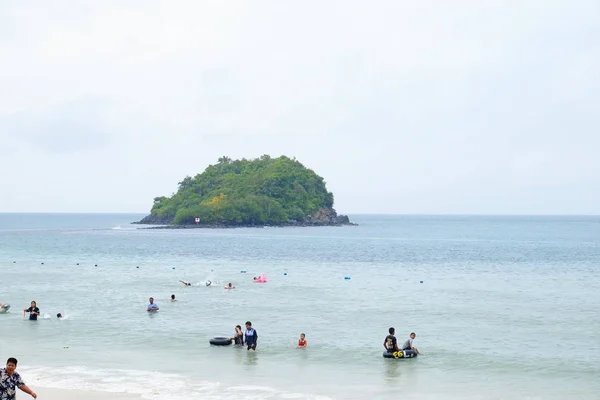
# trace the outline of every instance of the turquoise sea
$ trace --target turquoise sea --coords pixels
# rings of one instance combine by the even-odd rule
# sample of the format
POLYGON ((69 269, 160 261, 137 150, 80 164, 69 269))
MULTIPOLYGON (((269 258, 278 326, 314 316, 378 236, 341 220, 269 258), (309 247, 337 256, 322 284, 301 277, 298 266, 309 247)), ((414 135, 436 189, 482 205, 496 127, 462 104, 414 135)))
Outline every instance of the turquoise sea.
POLYGON ((544 399, 598 399, 600 387, 600 217, 350 216, 359 227, 162 230, 147 230, 128 223, 144 215, 0 214, 0 302, 11 304, 10 312, 0 316, 0 358, 18 357, 20 372, 31 387, 47 386, 138 393, 146 399, 544 399), (258 351, 253 354, 235 347, 211 347, 207 341, 214 336, 232 336, 234 326, 251 319, 259 335, 258 351), (382 343, 389 327, 394 325, 400 343, 414 330, 417 334, 415 344, 423 354, 415 359, 391 360, 382 358, 382 343), (35 299, 44 317, 36 322, 24 320, 22 309, 35 299), (152 295, 162 310, 148 316, 146 304, 152 295), (300 332, 307 333, 308 349, 295 349, 300 332), (266 273, 267 284, 254 284, 251 277, 266 273), (178 279, 194 282, 194 287, 182 287, 178 279), (229 281, 237 287, 230 292, 222 289, 229 281), (54 315, 65 312, 67 319, 59 321, 54 315), (203 284, 208 278, 217 284, 209 288, 203 284), (180 301, 168 302, 173 293, 180 301))

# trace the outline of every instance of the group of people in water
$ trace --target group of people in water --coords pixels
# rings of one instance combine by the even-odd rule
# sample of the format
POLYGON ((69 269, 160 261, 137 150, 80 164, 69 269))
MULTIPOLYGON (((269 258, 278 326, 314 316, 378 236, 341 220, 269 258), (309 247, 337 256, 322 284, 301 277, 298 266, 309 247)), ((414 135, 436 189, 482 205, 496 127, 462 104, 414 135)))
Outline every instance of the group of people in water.
POLYGON ((409 339, 406 340, 400 348, 398 347, 397 340, 395 336, 395 327, 390 327, 388 331, 389 333, 384 340, 383 344, 384 348, 388 353, 392 353, 397 352, 400 350, 412 350, 419 354, 419 350, 413 346, 413 341, 416 337, 416 334, 413 332, 410 334, 409 339))
MULTIPOLYGON (((223 288, 226 289, 235 289, 235 285, 234 287, 231 282, 223 288)), ((186 286, 191 286, 193 285, 189 282, 183 281, 184 280, 179 280, 179 282, 180 282, 186 286)), ((208 279, 205 283, 205 287, 206 285, 207 287, 212 286, 213 282, 209 280, 208 279)))
MULTIPOLYGON (((258 334, 252 326, 252 322, 248 321, 244 324, 247 330, 243 331, 241 325, 236 325, 234 336, 228 339, 236 345, 243 346, 245 343, 248 351, 255 351, 257 346, 258 334)), ((388 334, 384 339, 383 346, 386 352, 391 353, 401 350, 414 350, 416 354, 420 354, 419 350, 413 346, 413 341, 416 337, 415 332, 412 332, 407 340, 399 348, 395 332, 395 327, 389 327, 388 334)), ((23 309, 24 313, 29 313, 29 320, 36 320, 40 314, 40 310, 37 306, 36 301, 32 301, 30 307, 23 309)), ((154 302, 154 298, 150 296, 147 308, 147 313, 154 313, 160 310, 159 306, 154 302)), ((307 347, 306 335, 301 332, 297 347, 302 348, 307 347)), ((173 293, 170 302, 177 302, 176 297, 173 293)), ((56 318, 63 319, 62 313, 58 313, 56 318)), ((190 284, 180 280, 188 287, 190 284)), ((229 283, 229 287, 232 288, 231 283, 229 283)), ((0 302, 0 307, 3 305, 0 302)))
MULTIPOLYGON (((28 308, 24 308, 23 310, 24 314, 24 318, 28 312, 29 314, 29 320, 37 320, 38 318, 41 314, 40 310, 37 306, 37 305, 36 301, 31 301, 30 305, 28 308)), ((60 313, 56 313, 58 314, 56 315, 58 319, 62 319, 64 314, 60 313)), ((0 303, 0 307, 4 306, 2 305, 4 304, 0 303)))

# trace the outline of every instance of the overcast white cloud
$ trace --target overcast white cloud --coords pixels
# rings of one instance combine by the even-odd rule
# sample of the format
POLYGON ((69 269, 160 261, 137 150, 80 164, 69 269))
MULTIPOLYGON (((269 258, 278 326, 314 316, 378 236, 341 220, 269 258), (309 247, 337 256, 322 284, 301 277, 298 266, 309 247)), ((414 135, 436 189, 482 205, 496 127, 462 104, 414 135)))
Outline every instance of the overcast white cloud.
POLYGON ((2 3, 0 12, 0 211, 79 212, 147 212, 154 196, 171 194, 183 176, 196 174, 223 155, 252 158, 265 154, 294 156, 323 176, 336 197, 336 208, 343 213, 600 213, 600 135, 600 3, 596 1, 502 1, 498 0, 412 1, 116 1, 88 2, 76 1, 2 3))

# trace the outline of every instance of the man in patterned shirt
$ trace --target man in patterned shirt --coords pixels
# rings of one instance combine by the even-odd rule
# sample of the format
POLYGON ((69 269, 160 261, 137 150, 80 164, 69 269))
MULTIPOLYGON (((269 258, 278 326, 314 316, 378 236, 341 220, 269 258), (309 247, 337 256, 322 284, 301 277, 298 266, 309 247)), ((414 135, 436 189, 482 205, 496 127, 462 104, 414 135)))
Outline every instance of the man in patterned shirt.
POLYGON ((25 385, 20 376, 15 370, 17 366, 17 360, 11 357, 7 361, 6 368, 0 369, 0 400, 15 400, 16 394, 16 388, 17 388, 30 395, 35 399, 37 398, 37 394, 31 390, 28 386, 25 385))

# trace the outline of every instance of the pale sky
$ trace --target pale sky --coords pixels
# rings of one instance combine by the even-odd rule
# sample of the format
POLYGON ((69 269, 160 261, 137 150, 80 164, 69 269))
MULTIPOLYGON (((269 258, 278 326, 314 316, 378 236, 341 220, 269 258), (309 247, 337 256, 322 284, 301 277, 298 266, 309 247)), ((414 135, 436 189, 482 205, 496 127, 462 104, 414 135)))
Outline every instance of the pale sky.
POLYGON ((600 1, 579 0, 327 1, 221 1, 107 1, 4 1, 0 6, 0 212, 148 212, 155 196, 170 195, 184 176, 198 173, 221 156, 254 158, 264 154, 293 156, 325 178, 339 213, 514 214, 600 214, 600 1))

